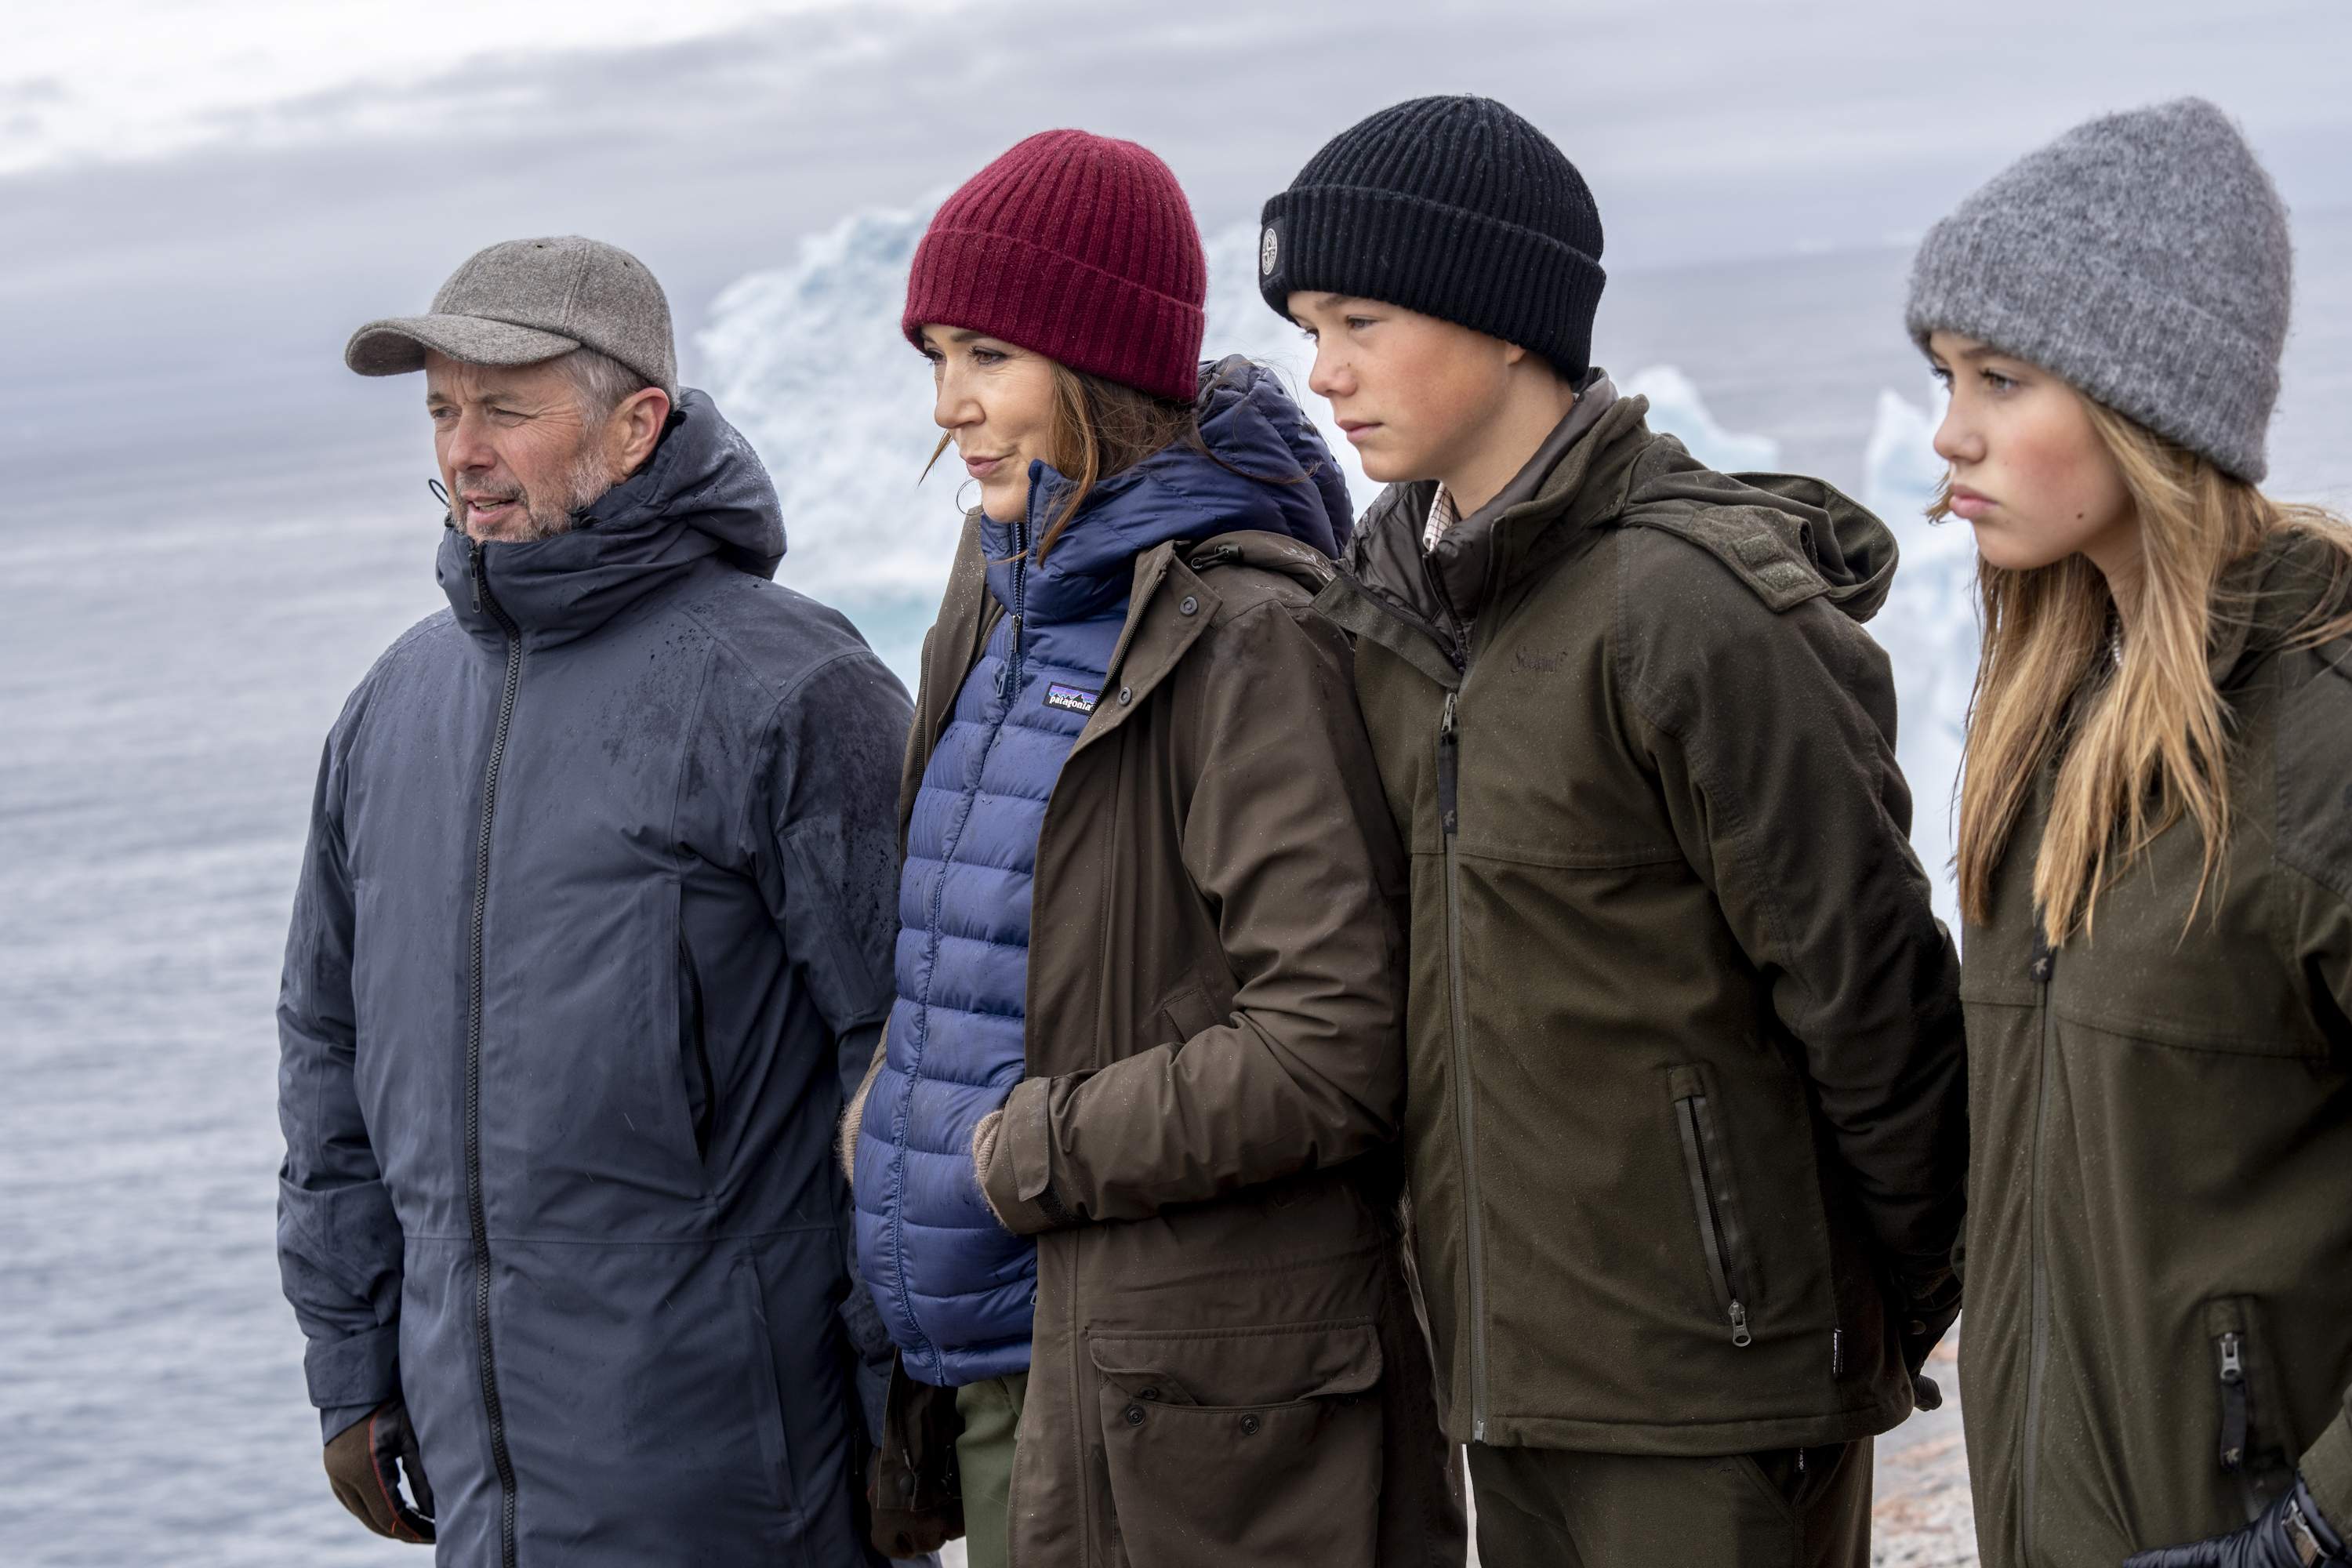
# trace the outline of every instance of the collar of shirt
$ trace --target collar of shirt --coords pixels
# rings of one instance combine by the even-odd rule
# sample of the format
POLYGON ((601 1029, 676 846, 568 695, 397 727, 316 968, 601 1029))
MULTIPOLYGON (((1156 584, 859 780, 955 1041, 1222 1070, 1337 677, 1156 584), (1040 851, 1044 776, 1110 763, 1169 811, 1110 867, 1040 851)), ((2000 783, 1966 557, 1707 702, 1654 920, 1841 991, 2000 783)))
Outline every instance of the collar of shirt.
POLYGON ((1448 489, 1442 483, 1437 486, 1424 526, 1423 544, 1425 552, 1432 548, 1448 529, 1460 520, 1448 489))

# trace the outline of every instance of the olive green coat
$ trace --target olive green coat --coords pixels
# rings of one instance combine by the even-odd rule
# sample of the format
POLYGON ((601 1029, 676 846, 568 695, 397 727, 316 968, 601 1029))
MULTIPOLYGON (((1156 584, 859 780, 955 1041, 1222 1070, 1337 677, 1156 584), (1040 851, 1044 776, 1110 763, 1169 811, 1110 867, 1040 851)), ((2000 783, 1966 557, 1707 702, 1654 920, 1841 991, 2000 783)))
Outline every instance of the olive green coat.
MULTIPOLYGON (((1008 1500, 1010 1560, 1020 1565, 1460 1564, 1466 1539, 1456 1468, 1438 1426, 1428 1357, 1404 1274, 1398 1221, 1402 863, 1349 681, 1346 641, 1310 610, 1332 564, 1307 547, 1273 534, 1237 531, 1192 551, 1164 544, 1139 557, 1128 619, 1106 675, 1104 696, 1054 784, 1037 849, 1026 1001, 1026 1077, 1010 1096, 982 1184, 999 1217, 1039 1242, 1033 1353, 1008 1500)), ((976 529, 968 529, 924 661, 902 792, 902 818, 1000 607, 986 591, 976 529)))
POLYGON ((1909 1370, 1948 1321, 1966 1150, 1965 1065, 1954 954, 1907 839, 1910 803, 1895 762, 1888 662, 1857 623, 1882 601, 1895 564, 1892 539, 1879 522, 1816 480, 1716 475, 1644 424, 1645 399, 1618 399, 1603 378, 1515 487, 1527 498, 1457 523, 1425 560, 1418 544, 1433 487, 1395 488, 1376 507, 1318 608, 1356 635, 1359 694, 1411 865, 1407 1142, 1418 1246, 1449 1434, 1460 1440, 1597 1451, 1701 1456, 1852 1440, 1888 1429, 1912 1408, 1909 1370))
POLYGON ((2259 589, 2253 614, 2218 633, 2210 665, 2233 719, 2231 833, 2221 881, 2191 922, 2203 841, 2191 823, 2174 826, 2095 904, 2093 931, 2052 954, 2041 944, 2030 889, 2044 803, 2020 823, 1993 879, 1990 921, 1964 933, 1976 1162, 1970 1181, 1963 1404, 1982 1561, 1990 1568, 2118 1563, 2129 1552, 2236 1529, 2290 1479, 2298 1457, 2319 1507, 2341 1529, 2352 1525, 2352 1435, 2343 1404, 2352 1375, 2352 640, 2290 651, 2286 633, 2319 599, 2326 562, 2311 542, 2280 538, 2234 572, 2231 590, 2259 589))

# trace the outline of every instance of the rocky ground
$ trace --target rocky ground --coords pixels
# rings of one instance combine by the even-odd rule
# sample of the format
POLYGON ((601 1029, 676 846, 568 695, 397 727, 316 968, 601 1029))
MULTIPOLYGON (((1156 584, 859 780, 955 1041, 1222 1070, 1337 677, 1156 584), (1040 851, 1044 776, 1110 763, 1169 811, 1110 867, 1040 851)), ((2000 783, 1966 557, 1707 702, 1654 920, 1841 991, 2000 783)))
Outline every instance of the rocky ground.
POLYGON ((1875 1568, 1973 1568, 1978 1562, 1972 1505, 1959 1418, 1956 1336, 1948 1336, 1927 1368, 1945 1392, 1946 1405, 1937 1412, 1920 1414, 1878 1441, 1873 1561, 1875 1568))

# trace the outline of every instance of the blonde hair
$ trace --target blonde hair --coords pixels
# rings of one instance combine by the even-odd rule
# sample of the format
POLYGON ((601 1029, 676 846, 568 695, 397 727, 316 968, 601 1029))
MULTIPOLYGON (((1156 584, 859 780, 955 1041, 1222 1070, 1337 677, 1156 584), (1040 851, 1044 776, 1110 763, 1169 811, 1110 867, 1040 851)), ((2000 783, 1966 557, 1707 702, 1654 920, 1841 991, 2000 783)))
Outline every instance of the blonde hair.
MULTIPOLYGON (((2086 398, 2092 426, 2119 470, 2138 524, 2144 566, 2128 631, 2114 658, 2116 605, 2104 574, 2082 555, 2021 572, 1979 563, 1982 649, 1968 720, 1956 859, 1962 915, 1979 925, 1990 918, 1992 879, 2039 778, 2056 757, 2049 814, 2032 870, 2032 898, 2049 943, 2060 947, 2078 931, 2088 940, 2095 900, 2166 830, 2185 816, 2195 822, 2205 848, 2190 921, 2220 871, 2231 816, 2228 780, 2229 715, 2207 662, 2213 626, 2252 617, 2252 599, 2225 592, 2222 574, 2276 534, 2292 531, 2333 546, 2332 590, 2289 637, 2304 647, 2352 632, 2352 528, 2321 509, 2277 502, 2200 457, 2086 398)), ((1928 515, 1949 514, 1948 483, 1928 515)))

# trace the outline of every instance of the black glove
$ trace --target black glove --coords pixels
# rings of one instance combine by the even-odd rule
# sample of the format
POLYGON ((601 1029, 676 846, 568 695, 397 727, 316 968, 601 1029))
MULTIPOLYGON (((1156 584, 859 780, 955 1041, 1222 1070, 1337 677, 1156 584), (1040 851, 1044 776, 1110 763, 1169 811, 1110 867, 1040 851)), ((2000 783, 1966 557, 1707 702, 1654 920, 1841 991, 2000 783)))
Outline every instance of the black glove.
POLYGON ((1948 1269, 1916 1276, 1903 1283, 1903 1304, 1895 1319, 1903 1363, 1912 1381, 1916 1407, 1922 1411, 1938 1410, 1944 1400, 1938 1383, 1922 1372, 1928 1356, 1960 1313, 1961 1292, 1958 1275, 1948 1269))
POLYGON ((2198 1543, 2140 1552, 2128 1559, 2124 1568, 2302 1568, 2352 1563, 2343 1541, 2318 1509, 2299 1476, 2293 1487, 2252 1523, 2237 1531, 2198 1543))
POLYGON ((328 1442, 323 1459, 336 1499, 376 1534, 408 1542, 429 1543, 435 1541, 433 1494, 422 1467, 420 1447, 402 1399, 395 1396, 328 1442), (399 1471, 404 1468, 415 1507, 403 1500, 399 1471))
POLYGON ((857 1275, 853 1254, 848 1291, 836 1311, 842 1322, 850 1352, 852 1381, 864 1431, 865 1447, 880 1444, 884 1431, 889 1381, 896 1352, 886 1325, 866 1288, 857 1275))
POLYGON ((918 1559, 966 1534, 955 1444, 963 1427, 953 1390, 919 1383, 906 1375, 901 1360, 893 1352, 883 1438, 869 1473, 866 1498, 871 1544, 887 1558, 918 1559))

